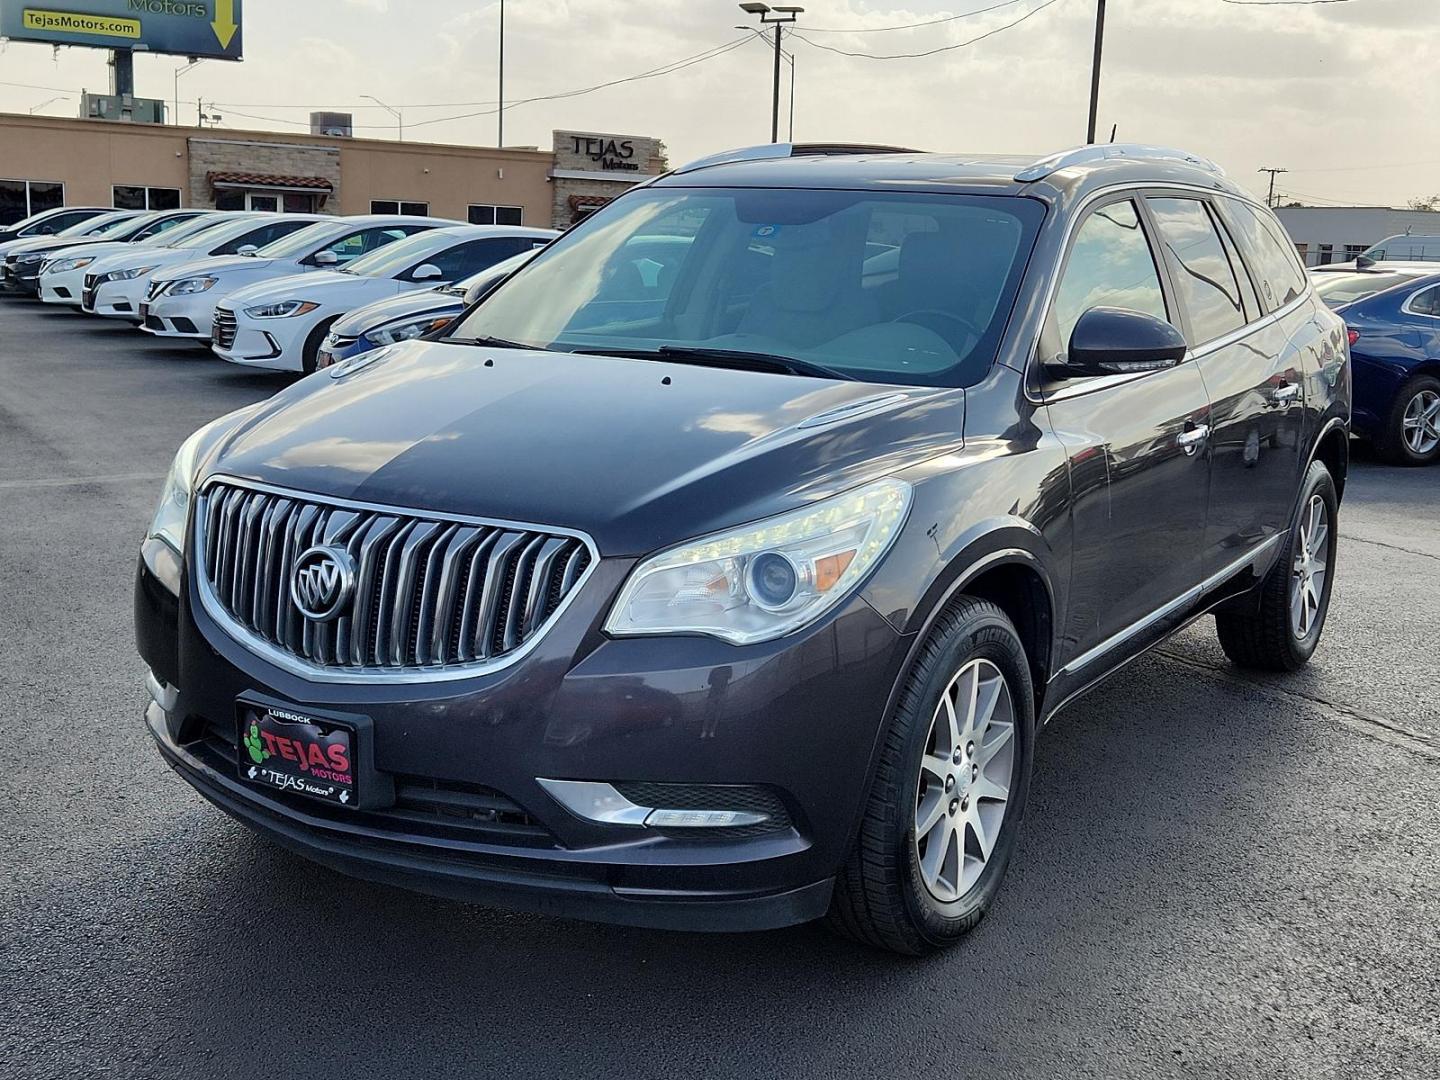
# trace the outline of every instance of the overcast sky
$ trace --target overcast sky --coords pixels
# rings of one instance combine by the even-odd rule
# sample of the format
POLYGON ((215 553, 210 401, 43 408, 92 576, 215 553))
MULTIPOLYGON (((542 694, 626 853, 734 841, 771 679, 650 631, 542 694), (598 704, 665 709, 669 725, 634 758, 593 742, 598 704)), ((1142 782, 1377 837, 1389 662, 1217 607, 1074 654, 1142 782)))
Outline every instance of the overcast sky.
MULTIPOLYGON (((1263 191, 1262 165, 1287 167, 1281 188, 1310 202, 1403 204, 1410 197, 1440 193, 1440 0, 1355 0, 1241 5, 1220 0, 1109 0, 1100 118, 1103 133, 1118 123, 1120 140, 1178 145, 1212 157, 1252 190, 1263 191)), ((810 0, 789 48, 797 61, 795 138, 895 143, 936 150, 1047 151, 1084 139, 1095 0, 1019 0, 970 17, 910 29, 860 33, 832 31, 892 27, 993 7, 1001 0, 810 0), (831 52, 918 53, 962 42, 1015 21, 1030 10, 1033 16, 978 43, 922 58, 877 60, 831 52)), ((180 81, 181 119, 193 121, 195 98, 213 101, 230 129, 305 130, 308 107, 353 111, 358 134, 394 138, 394 119, 360 96, 368 93, 403 108, 407 140, 494 144, 495 116, 450 117, 491 110, 496 96, 497 4, 433 0, 245 0, 245 62, 205 62, 180 81)), ((506 0, 507 101, 553 94, 638 74, 744 38, 733 26, 748 19, 732 0, 506 0)), ((767 141, 769 133, 770 59, 763 43, 755 40, 676 73, 565 99, 521 104, 506 112, 506 144, 548 146, 554 127, 658 135, 667 142, 673 163, 726 147, 767 141)), ((0 111, 24 112, 56 93, 106 87, 104 52, 11 42, 0 54, 0 111)), ((178 58, 139 56, 136 62, 138 94, 171 99, 178 58)), ((74 97, 44 107, 47 114, 74 115, 74 97)))

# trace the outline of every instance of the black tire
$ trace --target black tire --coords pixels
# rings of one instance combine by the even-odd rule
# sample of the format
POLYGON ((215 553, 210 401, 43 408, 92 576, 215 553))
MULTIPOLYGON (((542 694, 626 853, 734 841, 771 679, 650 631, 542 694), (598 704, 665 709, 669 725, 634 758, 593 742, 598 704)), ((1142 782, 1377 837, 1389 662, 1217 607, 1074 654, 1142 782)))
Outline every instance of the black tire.
POLYGON ((994 603, 963 595, 954 600, 932 628, 904 682, 894 714, 885 730, 877 768, 854 847, 839 873, 827 922, 836 932, 861 943, 907 955, 924 955, 952 945, 979 922, 998 893, 1023 815, 1031 775, 1035 709, 1032 680, 1023 645, 1010 619, 994 603), (994 845, 977 880, 956 900, 942 904, 926 886, 917 861, 915 816, 921 781, 921 759, 928 746, 932 719, 954 675, 973 660, 988 660, 1003 675, 1013 712, 1015 749, 1011 757, 1010 793, 994 845))
POLYGON ((1306 664, 1314 653, 1323 631, 1335 577, 1338 530, 1338 501, 1334 481, 1326 465, 1317 461, 1309 466, 1289 535, 1278 559, 1257 588, 1255 602, 1247 608, 1215 613, 1216 629, 1222 649, 1232 662, 1244 668, 1285 672, 1295 671, 1306 664), (1304 637, 1298 635, 1291 619, 1291 588, 1301 544, 1301 527, 1314 497, 1322 499, 1328 512, 1328 530, 1325 540, 1327 569, 1318 606, 1304 637))
POLYGON ((1409 446, 1404 437, 1404 420, 1406 411, 1417 396, 1425 393, 1440 395, 1440 380, 1433 376, 1421 375, 1411 379, 1401 388, 1381 429, 1375 436, 1373 443, 1377 456, 1390 463, 1407 466, 1420 466, 1432 464, 1440 459, 1440 444, 1425 453, 1418 453, 1409 446))
POLYGON ((311 374, 317 370, 319 350, 334 323, 339 319, 338 315, 329 318, 316 325, 306 339, 302 353, 302 368, 304 374, 311 374))

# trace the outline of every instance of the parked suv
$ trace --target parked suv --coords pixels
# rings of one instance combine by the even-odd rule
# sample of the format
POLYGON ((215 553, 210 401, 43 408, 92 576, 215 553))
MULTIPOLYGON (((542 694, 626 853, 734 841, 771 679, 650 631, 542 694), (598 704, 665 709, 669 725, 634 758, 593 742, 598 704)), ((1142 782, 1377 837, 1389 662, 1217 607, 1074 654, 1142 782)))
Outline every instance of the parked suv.
POLYGON ((1035 160, 779 146, 708 159, 638 186, 553 242, 435 340, 403 341, 339 363, 198 431, 178 451, 140 558, 136 596, 139 648, 150 670, 147 722, 164 759, 206 797, 245 824, 314 859, 365 878, 500 904, 633 924, 727 930, 775 927, 825 916, 853 938, 910 954, 946 946, 975 924, 997 893, 1024 813, 1037 732, 1064 705, 1192 619, 1213 611, 1223 649, 1241 666, 1291 671, 1308 661, 1326 622, 1347 456, 1350 377, 1344 324, 1318 300, 1274 216, 1207 163, 1179 152, 1111 144, 1035 160))

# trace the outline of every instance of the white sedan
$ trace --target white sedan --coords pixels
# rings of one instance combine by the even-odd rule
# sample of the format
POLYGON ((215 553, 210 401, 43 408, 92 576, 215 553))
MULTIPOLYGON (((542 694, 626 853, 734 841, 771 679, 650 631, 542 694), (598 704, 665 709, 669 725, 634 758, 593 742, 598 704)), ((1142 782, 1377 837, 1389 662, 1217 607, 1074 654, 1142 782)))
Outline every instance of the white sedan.
POLYGON ((142 329, 156 336, 210 340, 216 303, 240 288, 292 274, 334 269, 414 233, 456 223, 444 219, 403 215, 366 215, 324 219, 256 251, 253 255, 219 256, 192 261, 154 271, 142 311, 142 329))
POLYGON ((134 247, 95 260, 84 272, 82 308, 87 313, 142 321, 140 309, 149 291, 152 276, 161 269, 207 257, 250 254, 318 221, 328 220, 319 215, 264 212, 232 212, 162 246, 138 250, 134 247))
POLYGON ((440 286, 474 274, 505 258, 546 244, 558 234, 554 230, 518 227, 465 225, 431 230, 408 238, 355 261, 343 271, 294 275, 241 289, 216 306, 212 350, 223 359, 247 366, 295 372, 315 370, 318 351, 331 324, 348 311, 404 292, 440 286))
POLYGON ((85 278, 99 260, 115 255, 143 257, 202 233, 235 217, 232 213, 217 211, 197 216, 168 230, 134 242, 97 243, 55 253, 41 267, 38 281, 40 298, 44 303, 81 306, 85 278))

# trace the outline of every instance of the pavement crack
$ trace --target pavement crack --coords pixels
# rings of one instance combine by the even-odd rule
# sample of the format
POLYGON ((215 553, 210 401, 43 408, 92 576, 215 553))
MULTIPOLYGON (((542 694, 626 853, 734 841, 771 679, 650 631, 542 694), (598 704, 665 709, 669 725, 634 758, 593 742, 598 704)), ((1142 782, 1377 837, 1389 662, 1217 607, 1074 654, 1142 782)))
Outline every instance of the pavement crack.
POLYGON ((133 473, 69 478, 48 478, 0 480, 0 490, 44 488, 139 482, 159 482, 165 479, 166 473, 133 473))
POLYGON ((1404 727, 1386 719, 1362 712, 1350 706, 1311 694, 1277 685, 1249 675, 1243 671, 1198 660, 1164 648, 1157 648, 1156 654, 1190 668, 1208 673, 1220 679, 1253 687, 1287 698, 1319 707, 1329 712, 1339 723, 1373 739, 1406 749, 1421 756, 1440 761, 1440 748, 1433 735, 1404 727))
POLYGON ((1373 545, 1399 552, 1433 560, 1440 561, 1440 555, 1408 548, 1402 546, 1355 535, 1347 533, 1342 530, 1340 534, 1342 538, 1355 542, 1373 545))

